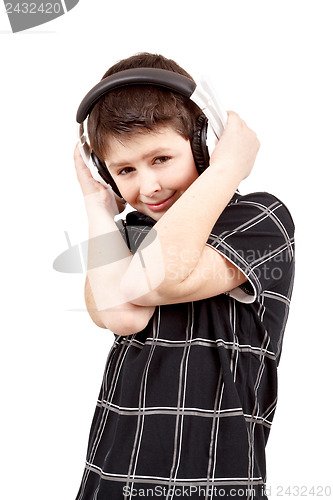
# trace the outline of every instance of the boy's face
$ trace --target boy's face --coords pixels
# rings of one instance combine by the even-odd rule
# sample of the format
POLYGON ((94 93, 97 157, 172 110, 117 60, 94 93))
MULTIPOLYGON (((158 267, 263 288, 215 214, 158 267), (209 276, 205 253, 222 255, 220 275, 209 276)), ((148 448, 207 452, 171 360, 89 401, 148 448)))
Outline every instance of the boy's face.
POLYGON ((133 208, 157 220, 174 204, 198 176, 191 149, 190 141, 185 139, 171 127, 160 127, 157 131, 146 133, 139 133, 129 137, 124 141, 120 142, 115 138, 109 138, 109 150, 105 162, 123 197, 133 208))

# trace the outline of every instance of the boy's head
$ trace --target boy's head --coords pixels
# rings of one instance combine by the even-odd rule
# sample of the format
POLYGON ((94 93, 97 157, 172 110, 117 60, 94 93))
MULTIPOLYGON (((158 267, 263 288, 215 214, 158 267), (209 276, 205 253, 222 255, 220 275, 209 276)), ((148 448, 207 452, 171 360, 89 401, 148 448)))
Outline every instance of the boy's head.
MULTIPOLYGON (((108 139, 113 137, 123 140, 130 134, 145 133, 154 131, 162 125, 172 127, 175 131, 188 140, 192 138, 196 125, 196 120, 202 113, 200 109, 194 102, 179 94, 153 86, 138 86, 117 89, 108 93, 97 102, 90 114, 88 120, 88 133, 91 146, 98 158, 104 161, 108 150, 108 139)), ((159 68, 175 72, 194 80, 191 76, 175 62, 160 55, 145 53, 140 53, 116 63, 106 72, 102 79, 124 70, 138 68, 159 68)))
MULTIPOLYGON (((112 90, 99 99, 90 113, 87 126, 90 144, 95 154, 106 166, 124 199, 134 208, 158 220, 163 214, 184 192, 199 175, 193 157, 190 140, 193 136, 198 118, 203 113, 195 103, 183 95, 151 85, 136 85, 112 90)), ((103 79, 120 71, 137 68, 157 68, 175 72, 193 80, 191 76, 176 63, 160 55, 142 53, 118 62, 105 73, 103 79)))

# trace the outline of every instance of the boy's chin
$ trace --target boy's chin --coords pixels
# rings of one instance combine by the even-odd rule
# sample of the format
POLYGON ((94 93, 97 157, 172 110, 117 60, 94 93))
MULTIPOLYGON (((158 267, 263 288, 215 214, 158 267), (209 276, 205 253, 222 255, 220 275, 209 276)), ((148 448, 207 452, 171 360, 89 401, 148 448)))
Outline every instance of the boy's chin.
POLYGON ((162 216, 165 212, 158 212, 158 213, 153 211, 147 210, 144 211, 145 215, 147 215, 156 221, 158 221, 162 216))
POLYGON ((145 209, 141 209, 141 212, 150 217, 156 221, 157 221, 165 214, 167 210, 165 210, 158 212, 150 210, 146 208, 145 209))

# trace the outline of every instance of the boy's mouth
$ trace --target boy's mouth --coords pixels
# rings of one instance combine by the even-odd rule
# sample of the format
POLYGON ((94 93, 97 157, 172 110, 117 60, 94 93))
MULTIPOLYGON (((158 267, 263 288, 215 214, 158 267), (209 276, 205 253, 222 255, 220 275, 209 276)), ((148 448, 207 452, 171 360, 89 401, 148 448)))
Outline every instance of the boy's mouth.
POLYGON ((156 202, 151 204, 145 203, 145 204, 150 210, 155 211, 159 211, 163 210, 169 206, 173 201, 174 195, 175 197, 176 192, 175 192, 168 198, 157 203, 156 202))

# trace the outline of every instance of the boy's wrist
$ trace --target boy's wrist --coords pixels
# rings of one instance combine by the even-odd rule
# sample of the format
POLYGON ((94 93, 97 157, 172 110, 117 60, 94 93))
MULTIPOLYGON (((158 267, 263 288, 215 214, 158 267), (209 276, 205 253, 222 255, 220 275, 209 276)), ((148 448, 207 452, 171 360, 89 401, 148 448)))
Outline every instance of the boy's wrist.
POLYGON ((115 198, 108 192, 106 197, 103 192, 102 197, 100 192, 96 192, 88 195, 84 197, 84 200, 87 214, 89 227, 92 231, 97 232, 97 234, 101 234, 101 230, 104 226, 107 229, 103 232, 107 232, 111 222, 114 222, 114 218, 119 212, 115 198))
POLYGON ((227 178, 229 180, 238 187, 241 182, 244 178, 240 170, 232 159, 226 159, 222 161, 214 161, 210 162, 209 169, 219 176, 227 178))
POLYGON ((88 213, 97 209, 105 210, 115 216, 119 213, 115 197, 111 191, 107 190, 97 191, 93 193, 84 196, 84 200, 86 208, 88 213))
POLYGON ((106 206, 100 203, 95 203, 90 199, 86 205, 88 224, 88 230, 90 238, 104 234, 108 233, 118 227, 115 225, 115 217, 118 213, 118 210, 113 210, 106 206))

